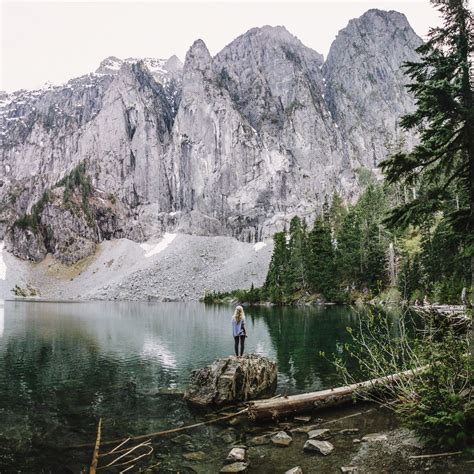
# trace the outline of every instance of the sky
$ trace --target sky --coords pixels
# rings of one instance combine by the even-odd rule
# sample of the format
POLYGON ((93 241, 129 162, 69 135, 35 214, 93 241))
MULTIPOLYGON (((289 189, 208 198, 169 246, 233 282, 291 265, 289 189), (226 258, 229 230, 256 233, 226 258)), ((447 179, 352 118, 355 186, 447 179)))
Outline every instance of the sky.
POLYGON ((429 0, 367 1, 354 0, 260 1, 242 0, 238 2, 223 0, 217 2, 187 1, 175 0, 171 2, 155 1, 48 1, 0 0, 1 41, 0 46, 0 90, 9 91, 38 88, 46 83, 61 84, 72 78, 95 71, 101 61, 108 56, 127 57, 148 57, 167 58, 174 54, 184 61, 186 51, 196 39, 202 38, 213 56, 237 36, 253 27, 267 25, 283 25, 306 45, 326 56, 338 31, 346 26, 349 20, 359 16, 371 8, 394 10, 404 13, 417 34, 425 38, 429 28, 440 24, 438 13, 430 4, 429 0))

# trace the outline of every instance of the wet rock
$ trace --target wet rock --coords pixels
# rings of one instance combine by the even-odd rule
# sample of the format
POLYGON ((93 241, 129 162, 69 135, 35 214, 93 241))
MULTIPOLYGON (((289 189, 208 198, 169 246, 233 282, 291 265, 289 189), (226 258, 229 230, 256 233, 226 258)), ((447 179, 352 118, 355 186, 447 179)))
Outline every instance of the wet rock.
POLYGON ((358 472, 358 468, 355 466, 344 466, 340 468, 342 473, 348 473, 350 474, 358 472))
POLYGON ((303 426, 297 427, 290 430, 293 433, 308 433, 311 431, 318 429, 319 425, 315 424, 311 424, 313 425, 303 426))
POLYGON ((368 434, 362 437, 362 441, 367 442, 377 442, 386 441, 387 439, 387 435, 378 433, 370 433, 372 434, 368 434))
POLYGON ((225 463, 229 464, 237 462, 244 462, 246 457, 246 449, 241 447, 234 447, 229 453, 227 457, 225 463))
POLYGON ((311 421, 311 416, 298 416, 293 418, 294 420, 294 421, 298 422, 307 423, 311 421))
POLYGON ((285 472, 285 474, 303 474, 303 471, 301 467, 299 466, 297 466, 285 472))
POLYGON ((361 443, 361 440, 357 438, 354 438, 353 441, 354 445, 355 444, 361 443))
POLYGON ((311 439, 305 442, 304 449, 306 451, 313 452, 317 452, 325 456, 330 454, 333 451, 334 447, 332 444, 327 441, 322 441, 311 439))
POLYGON ((280 431, 271 437, 271 439, 272 443, 278 446, 280 446, 287 447, 292 441, 292 437, 288 435, 285 431, 280 431))
POLYGON ((257 436, 250 439, 249 444, 252 446, 259 446, 264 445, 270 443, 270 439, 268 435, 260 435, 262 436, 257 436))
POLYGON ((196 446, 191 442, 187 442, 185 443, 184 443, 183 447, 186 451, 191 452, 195 451, 196 450, 196 446))
POLYGON ((326 440, 330 438, 332 436, 329 429, 319 429, 308 432, 308 435, 309 439, 322 440, 326 440))
POLYGON ((172 439, 172 443, 179 444, 183 444, 183 445, 188 442, 192 442, 192 437, 186 434, 181 434, 172 439))
POLYGON ((201 406, 212 405, 219 405, 252 399, 265 394, 270 395, 274 392, 277 380, 277 371, 276 364, 267 358, 254 354, 248 354, 240 358, 232 356, 214 361, 211 365, 192 372, 190 384, 184 396, 190 403, 201 406))
POLYGON ((186 460, 193 461, 202 461, 207 458, 205 453, 201 451, 196 451, 198 452, 193 452, 184 454, 183 456, 186 460))
POLYGON ((247 470, 248 464, 244 462, 233 462, 235 463, 224 465, 220 471, 220 473, 235 473, 246 472, 247 470))
POLYGON ((224 433, 220 436, 219 437, 224 443, 229 444, 235 442, 235 437, 232 433, 228 432, 224 433))
POLYGON ((339 434, 346 435, 350 435, 358 433, 360 430, 357 428, 349 428, 347 429, 343 429, 339 431, 339 434))

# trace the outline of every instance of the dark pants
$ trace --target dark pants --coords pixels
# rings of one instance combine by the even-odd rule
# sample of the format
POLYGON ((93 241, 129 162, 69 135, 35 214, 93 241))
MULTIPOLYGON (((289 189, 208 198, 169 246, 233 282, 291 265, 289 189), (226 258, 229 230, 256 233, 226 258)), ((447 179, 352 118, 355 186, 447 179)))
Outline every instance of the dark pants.
POLYGON ((239 341, 240 343, 240 356, 242 356, 244 351, 245 341, 245 336, 234 336, 235 346, 235 355, 238 356, 239 354, 238 350, 239 348, 239 341))

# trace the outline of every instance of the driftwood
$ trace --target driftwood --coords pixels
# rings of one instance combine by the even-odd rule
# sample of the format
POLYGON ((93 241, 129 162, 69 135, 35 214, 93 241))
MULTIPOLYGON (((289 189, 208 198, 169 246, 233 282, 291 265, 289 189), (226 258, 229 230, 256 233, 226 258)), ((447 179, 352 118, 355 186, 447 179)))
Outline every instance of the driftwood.
POLYGON ((98 463, 99 453, 101 434, 101 426, 102 420, 100 417, 99 421, 97 431, 96 441, 94 447, 92 459, 89 474, 96 474, 97 467, 98 463))
POLYGON ((448 457, 462 454, 462 451, 457 451, 455 452, 448 452, 431 454, 417 455, 409 456, 408 458, 409 460, 422 459, 436 458, 443 457, 448 457))
POLYGON ((371 391, 382 388, 384 386, 398 382, 405 378, 413 377, 426 369, 425 367, 414 369, 363 382, 321 391, 291 396, 281 397, 275 399, 255 401, 250 403, 248 415, 251 420, 260 421, 282 418, 323 408, 341 405, 352 401, 358 392, 371 391))
MULTIPOLYGON (((120 443, 110 454, 121 446, 126 442, 131 441, 140 441, 149 438, 153 438, 181 432, 229 419, 237 417, 247 412, 249 408, 245 408, 235 413, 223 416, 210 420, 181 427, 136 436, 125 439, 119 439, 101 442, 101 446, 111 446, 109 445, 120 443)), ((62 449, 81 449, 93 447, 95 445, 87 443, 89 444, 83 444, 66 447, 62 449)))

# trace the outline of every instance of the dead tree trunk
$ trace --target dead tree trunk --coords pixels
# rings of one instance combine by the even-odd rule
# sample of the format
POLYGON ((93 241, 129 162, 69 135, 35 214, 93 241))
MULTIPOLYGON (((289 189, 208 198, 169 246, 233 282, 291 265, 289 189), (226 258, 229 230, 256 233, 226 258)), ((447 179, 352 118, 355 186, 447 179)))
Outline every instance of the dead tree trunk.
POLYGON ((415 376, 427 368, 425 367, 410 370, 387 376, 363 382, 321 391, 285 397, 285 396, 272 399, 250 402, 248 415, 251 420, 256 421, 262 421, 283 418, 318 409, 340 405, 352 401, 358 393, 368 391, 379 390, 384 386, 395 383, 403 379, 409 378, 415 376))

